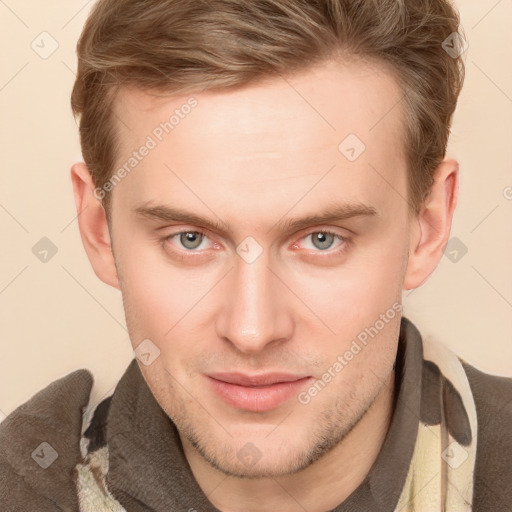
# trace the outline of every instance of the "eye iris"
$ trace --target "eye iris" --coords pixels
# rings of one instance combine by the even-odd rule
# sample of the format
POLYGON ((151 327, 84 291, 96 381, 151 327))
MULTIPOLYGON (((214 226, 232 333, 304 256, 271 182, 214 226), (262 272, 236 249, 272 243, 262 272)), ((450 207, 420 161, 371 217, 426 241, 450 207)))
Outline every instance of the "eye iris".
POLYGON ((325 249, 329 248, 332 244, 334 237, 334 235, 328 233, 318 232, 312 234, 312 238, 313 242, 317 248, 321 249, 325 249), (320 245, 316 245, 317 243, 318 241, 320 245))
POLYGON ((183 245, 185 247, 189 249, 193 249, 197 248, 200 244, 202 240, 202 235, 197 232, 185 232, 180 235, 180 241, 183 245))

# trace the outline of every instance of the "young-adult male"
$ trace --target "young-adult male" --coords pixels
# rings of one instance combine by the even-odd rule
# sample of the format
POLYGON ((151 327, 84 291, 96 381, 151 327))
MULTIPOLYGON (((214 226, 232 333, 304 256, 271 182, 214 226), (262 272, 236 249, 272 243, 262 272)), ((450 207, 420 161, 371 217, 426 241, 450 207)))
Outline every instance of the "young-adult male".
POLYGON ((78 72, 72 95, 73 112, 79 117, 83 161, 73 165, 71 173, 82 242, 98 278, 122 292, 127 327, 135 356, 112 395, 93 408, 87 407, 93 378, 87 370, 77 370, 47 387, 11 414, 0 427, 1 509, 9 510, 293 512, 360 511, 510 511, 512 479, 512 380, 482 373, 452 353, 446 345, 425 339, 402 313, 402 291, 420 287, 437 267, 447 243, 457 198, 458 163, 445 155, 451 120, 463 80, 462 39, 457 11, 445 0, 99 0, 89 16, 78 45, 78 72))

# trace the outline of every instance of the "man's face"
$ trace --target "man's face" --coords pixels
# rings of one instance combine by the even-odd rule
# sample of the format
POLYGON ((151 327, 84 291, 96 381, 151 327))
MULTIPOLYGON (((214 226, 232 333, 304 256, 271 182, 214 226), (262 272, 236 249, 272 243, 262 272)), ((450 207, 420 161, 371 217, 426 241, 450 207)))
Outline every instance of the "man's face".
POLYGON ((306 466, 340 441, 376 399, 393 369, 400 323, 399 305, 407 263, 410 227, 408 213, 401 94, 397 84, 382 67, 359 64, 329 63, 295 77, 230 91, 154 99, 142 91, 122 90, 114 110, 123 123, 119 125, 120 145, 116 169, 124 164, 145 143, 149 150, 113 190, 111 234, 132 347, 149 338, 161 353, 149 366, 138 363, 156 399, 177 426, 183 441, 192 445, 218 469, 239 476, 281 476, 306 466), (338 208, 347 209, 349 217, 290 225, 287 221, 318 216, 338 208), (220 226, 164 218, 165 208, 196 215, 220 226), (166 132, 161 126, 174 114, 173 127, 166 132), (268 376, 268 382, 249 380, 252 376, 268 376))

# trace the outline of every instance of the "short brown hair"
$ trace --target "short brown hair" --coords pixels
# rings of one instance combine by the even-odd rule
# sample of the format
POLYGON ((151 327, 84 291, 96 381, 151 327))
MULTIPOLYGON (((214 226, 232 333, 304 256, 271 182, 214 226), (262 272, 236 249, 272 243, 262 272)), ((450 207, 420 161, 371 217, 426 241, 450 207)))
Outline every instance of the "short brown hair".
MULTIPOLYGON (((464 65, 461 57, 447 53, 444 41, 455 33, 461 34, 458 12, 445 0, 99 0, 91 11, 77 45, 78 70, 71 97, 71 105, 75 117, 80 116, 80 138, 83 156, 97 187, 102 187, 112 175, 116 159, 116 132, 111 107, 119 87, 132 86, 143 89, 183 94, 195 91, 228 89, 254 83, 259 80, 307 70, 310 66, 342 54, 379 61, 392 70, 403 92, 404 135, 408 173, 408 202, 416 214, 430 192, 434 171, 445 155, 452 117, 464 78, 464 65)), ((110 194, 106 194, 103 203, 109 218, 110 194)))

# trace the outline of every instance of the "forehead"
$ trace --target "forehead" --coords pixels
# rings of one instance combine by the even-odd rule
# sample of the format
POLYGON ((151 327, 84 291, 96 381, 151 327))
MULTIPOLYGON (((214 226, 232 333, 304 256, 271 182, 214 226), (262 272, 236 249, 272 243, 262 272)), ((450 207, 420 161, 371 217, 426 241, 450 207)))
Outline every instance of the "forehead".
POLYGON ((283 195, 297 200, 309 189, 306 200, 315 201, 319 194, 337 194, 356 201, 375 201, 383 206, 393 199, 384 193, 386 186, 404 191, 406 166, 403 142, 404 125, 402 103, 403 93, 387 68, 377 63, 329 61, 304 72, 232 90, 198 92, 179 96, 158 96, 136 89, 121 89, 113 106, 119 139, 116 167, 126 164, 131 155, 150 140, 152 147, 113 192, 113 201, 119 194, 127 207, 147 201, 164 202, 177 199, 177 190, 195 201, 200 197, 216 196, 212 200, 219 211, 228 207, 253 208, 256 215, 258 204, 264 203, 271 208, 278 205, 283 195), (323 184, 313 186, 324 175, 323 184))

